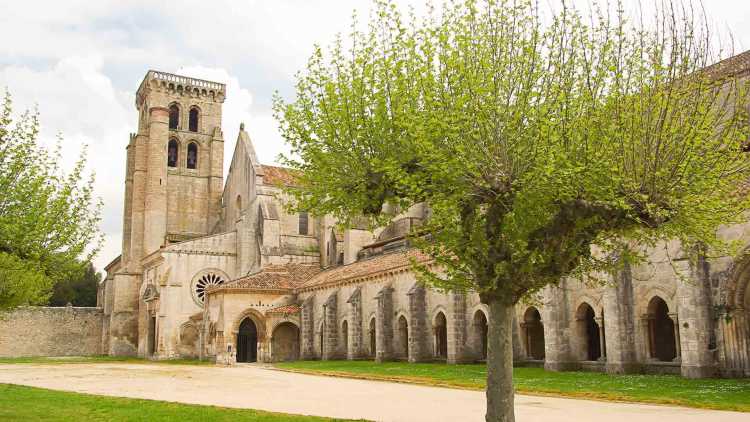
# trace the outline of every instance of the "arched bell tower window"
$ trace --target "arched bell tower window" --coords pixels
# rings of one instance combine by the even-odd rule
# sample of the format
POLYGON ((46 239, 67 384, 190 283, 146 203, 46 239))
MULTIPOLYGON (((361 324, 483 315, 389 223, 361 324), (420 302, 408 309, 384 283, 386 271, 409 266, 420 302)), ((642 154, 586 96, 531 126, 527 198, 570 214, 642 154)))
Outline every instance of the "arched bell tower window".
POLYGON ((298 233, 301 235, 308 235, 308 213, 306 212, 299 213, 298 233))
POLYGON ((197 169, 198 151, 198 145, 194 142, 189 142, 187 149, 187 169, 197 169))
POLYGON ((192 107, 190 110, 189 115, 189 131, 193 132, 197 132, 198 130, 199 116, 199 111, 196 107, 192 107))
POLYGON ((179 152, 179 147, 178 142, 174 139, 170 139, 168 144, 168 148, 167 161, 168 167, 177 167, 178 158, 179 152))
POLYGON ((177 130, 179 123, 179 107, 175 104, 173 104, 169 106, 169 129, 177 130))

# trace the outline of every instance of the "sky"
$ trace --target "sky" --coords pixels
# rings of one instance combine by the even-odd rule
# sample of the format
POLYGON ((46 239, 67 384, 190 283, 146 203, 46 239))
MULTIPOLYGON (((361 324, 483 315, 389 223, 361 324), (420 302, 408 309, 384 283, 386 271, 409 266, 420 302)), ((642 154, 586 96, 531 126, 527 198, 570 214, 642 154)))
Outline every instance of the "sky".
MULTIPOLYGON (((354 11, 363 21, 371 9, 371 0, 254 0, 232 1, 227 0, 170 2, 109 0, 89 1, 76 0, 56 1, 3 1, 0 26, 0 89, 7 88, 12 94, 16 111, 38 107, 41 123, 40 141, 52 145, 58 135, 62 135, 64 151, 61 161, 69 169, 85 145, 89 169, 95 173, 95 191, 104 203, 100 227, 106 241, 94 264, 100 270, 120 253, 125 169, 125 150, 130 134, 136 130, 135 91, 148 69, 154 69, 227 83, 227 98, 224 104, 225 176, 241 121, 253 140, 260 162, 272 164, 287 148, 278 132, 271 108, 272 94, 277 91, 287 100, 292 100, 296 72, 302 70, 316 43, 326 47, 339 33, 347 34, 354 11)), ((750 48, 750 0, 705 0, 704 5, 716 28, 732 30, 739 52, 750 48)), ((401 6, 424 10, 424 0, 405 0, 396 2, 401 6)), ((543 0, 542 4, 557 5, 560 0, 543 0)), ((627 6, 635 6, 637 0, 624 0, 627 6)), ((647 7, 650 0, 640 0, 647 7)), ((587 0, 574 0, 585 5, 587 0)))

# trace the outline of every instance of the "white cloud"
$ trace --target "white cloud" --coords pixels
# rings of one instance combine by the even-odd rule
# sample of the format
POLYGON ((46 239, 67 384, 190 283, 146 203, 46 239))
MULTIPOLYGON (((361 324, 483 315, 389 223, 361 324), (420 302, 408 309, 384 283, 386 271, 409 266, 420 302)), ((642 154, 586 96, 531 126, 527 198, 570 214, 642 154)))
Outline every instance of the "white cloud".
MULTIPOLYGON (((303 68, 315 42, 326 47, 336 34, 349 32, 352 12, 355 8, 361 22, 366 22, 372 4, 371 0, 359 0, 343 2, 278 0, 212 1, 161 2, 104 0, 95 2, 76 0, 61 2, 28 0, 4 3, 0 22, 0 77, 0 87, 8 85, 19 109, 40 105, 43 142, 52 142, 56 133, 63 132, 66 149, 64 161, 71 164, 84 143, 89 144, 89 163, 97 173, 96 191, 105 201, 102 229, 108 238, 105 248, 96 262, 99 269, 119 253, 123 198, 125 147, 136 124, 135 91, 146 70, 152 68, 220 81, 227 84, 228 95, 224 107, 225 164, 230 160, 240 122, 244 122, 262 162, 273 162, 280 152, 286 151, 270 109, 272 92, 278 90, 287 95, 293 91, 294 73, 303 68)), ((705 5, 717 27, 730 26, 740 46, 750 46, 750 2, 714 1, 705 5)), ((424 0, 403 0, 398 4, 424 10, 424 0)), ((576 4, 586 5, 588 0, 575 0, 576 4)))
POLYGON ((95 57, 71 57, 59 61, 50 70, 38 71, 22 66, 8 66, 0 69, 0 81, 7 86, 14 98, 14 110, 20 112, 38 105, 41 123, 40 139, 43 144, 50 146, 54 145, 58 134, 62 135, 63 153, 61 159, 64 168, 70 168, 78 157, 84 145, 88 146, 88 169, 96 173, 95 191, 105 204, 101 228, 105 235, 105 245, 95 264, 100 268, 119 253, 121 239, 122 207, 124 180, 124 155, 129 135, 134 129, 136 114, 132 106, 132 96, 116 90, 107 76, 102 73, 102 60, 95 57))

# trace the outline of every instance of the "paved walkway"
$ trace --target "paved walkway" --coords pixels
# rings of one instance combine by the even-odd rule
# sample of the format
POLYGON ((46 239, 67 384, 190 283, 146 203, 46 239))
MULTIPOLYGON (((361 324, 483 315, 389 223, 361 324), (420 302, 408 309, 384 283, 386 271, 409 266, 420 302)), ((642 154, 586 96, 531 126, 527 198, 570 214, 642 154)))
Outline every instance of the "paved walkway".
MULTIPOLYGON (((441 421, 461 422, 484 421, 484 394, 480 392, 392 383, 314 376, 276 371, 253 365, 226 367, 146 364, 97 363, 52 365, 22 364, 0 365, 0 382, 87 393, 240 408, 252 408, 270 411, 344 418, 363 418, 376 421, 436 422, 441 421)), ((750 421, 750 414, 744 413, 710 411, 662 406, 616 403, 529 396, 516 396, 516 415, 519 422, 553 421, 558 422, 668 422, 750 421)))

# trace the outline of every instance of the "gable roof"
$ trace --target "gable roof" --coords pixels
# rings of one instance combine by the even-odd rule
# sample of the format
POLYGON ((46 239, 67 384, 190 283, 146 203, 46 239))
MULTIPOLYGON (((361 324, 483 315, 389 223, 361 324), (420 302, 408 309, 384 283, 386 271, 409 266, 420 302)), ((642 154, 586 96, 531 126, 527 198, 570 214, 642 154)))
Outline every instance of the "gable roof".
POLYGON ((416 249, 409 249, 375 256, 371 258, 362 260, 346 265, 337 267, 324 271, 318 273, 299 286, 298 290, 304 290, 325 287, 347 281, 354 281, 373 276, 389 271, 406 270, 411 269, 412 258, 420 263, 430 261, 430 257, 416 249))
POLYGON ((263 173, 262 178, 263 184, 275 186, 281 185, 282 186, 296 186, 297 179, 295 170, 289 168, 266 165, 260 165, 263 173))
POLYGON ((209 289, 208 294, 220 291, 245 290, 283 292, 291 292, 298 286, 322 270, 316 265, 290 264, 284 265, 270 265, 265 267, 260 271, 234 280, 223 284, 214 286, 209 289))
POLYGON ((730 57, 708 66, 701 70, 711 77, 717 79, 724 79, 744 76, 750 73, 750 50, 749 50, 730 57))

